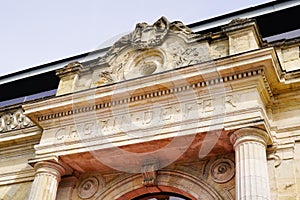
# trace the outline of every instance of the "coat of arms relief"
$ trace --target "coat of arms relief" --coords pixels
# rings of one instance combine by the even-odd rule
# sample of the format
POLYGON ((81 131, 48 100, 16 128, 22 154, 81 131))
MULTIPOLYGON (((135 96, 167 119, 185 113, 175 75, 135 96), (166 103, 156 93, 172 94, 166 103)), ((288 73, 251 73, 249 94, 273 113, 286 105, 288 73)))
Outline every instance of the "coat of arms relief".
POLYGON ((164 17, 162 17, 152 25, 148 25, 147 23, 141 23, 137 24, 135 30, 129 34, 122 37, 112 46, 108 52, 95 63, 95 67, 104 66, 98 71, 99 75, 97 80, 93 80, 92 87, 114 82, 117 82, 130 79, 149 75, 185 66, 191 65, 208 60, 210 59, 209 52, 209 46, 208 42, 204 40, 206 36, 194 33, 186 26, 182 22, 176 21, 171 23, 164 17))

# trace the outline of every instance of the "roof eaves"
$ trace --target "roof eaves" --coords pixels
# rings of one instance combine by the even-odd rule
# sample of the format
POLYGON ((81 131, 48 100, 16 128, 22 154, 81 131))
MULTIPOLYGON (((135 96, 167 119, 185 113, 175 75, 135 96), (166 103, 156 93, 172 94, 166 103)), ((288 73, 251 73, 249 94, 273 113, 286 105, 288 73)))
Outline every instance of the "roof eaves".
POLYGON ((272 1, 261 5, 255 6, 241 10, 227 14, 212 18, 198 22, 188 25, 188 27, 192 29, 194 32, 198 32, 216 27, 224 26, 230 22, 234 19, 239 18, 252 18, 263 15, 282 10, 292 7, 300 5, 300 1, 298 0, 278 1, 272 1))

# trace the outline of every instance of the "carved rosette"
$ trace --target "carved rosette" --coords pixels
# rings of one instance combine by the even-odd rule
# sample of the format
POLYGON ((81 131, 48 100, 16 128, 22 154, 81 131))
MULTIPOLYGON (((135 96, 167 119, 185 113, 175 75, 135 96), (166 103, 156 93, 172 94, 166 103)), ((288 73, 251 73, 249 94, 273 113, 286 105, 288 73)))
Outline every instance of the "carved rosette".
POLYGON ((78 196, 83 199, 86 199, 91 197, 95 195, 99 188, 99 182, 97 178, 95 177, 89 177, 81 181, 78 187, 78 196))
POLYGON ((235 166, 233 161, 229 159, 223 158, 221 159, 219 159, 213 162, 210 169, 211 176, 214 182, 215 181, 217 183, 225 183, 229 181, 234 177, 235 173, 235 166))
POLYGON ((33 126, 33 122, 27 117, 24 114, 22 109, 19 109, 17 110, 5 112, 0 115, 0 133, 6 132, 8 131, 20 129, 25 128, 32 126, 33 126))
POLYGON ((147 50, 139 53, 136 53, 133 57, 129 65, 124 67, 124 77, 126 80, 138 77, 150 75, 156 72, 163 71, 162 67, 164 66, 165 58, 165 57, 161 51, 157 50, 147 50))

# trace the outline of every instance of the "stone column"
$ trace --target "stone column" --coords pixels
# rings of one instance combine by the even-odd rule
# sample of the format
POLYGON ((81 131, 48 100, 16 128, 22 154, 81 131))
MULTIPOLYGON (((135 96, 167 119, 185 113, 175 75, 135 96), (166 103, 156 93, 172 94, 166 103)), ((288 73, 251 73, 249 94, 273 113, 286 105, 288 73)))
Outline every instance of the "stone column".
POLYGON ((65 169, 60 165, 57 163, 46 161, 37 162, 34 166, 36 172, 35 173, 35 177, 33 183, 31 187, 31 191, 29 196, 29 200, 55 200, 59 183, 61 179, 61 176, 65 173, 65 169))
POLYGON ((236 171, 236 200, 261 200, 270 199, 270 191, 268 175, 266 154, 266 150, 267 142, 269 138, 268 134, 264 131, 260 129, 254 128, 244 128, 236 131, 230 136, 230 140, 234 146, 235 153, 236 171))

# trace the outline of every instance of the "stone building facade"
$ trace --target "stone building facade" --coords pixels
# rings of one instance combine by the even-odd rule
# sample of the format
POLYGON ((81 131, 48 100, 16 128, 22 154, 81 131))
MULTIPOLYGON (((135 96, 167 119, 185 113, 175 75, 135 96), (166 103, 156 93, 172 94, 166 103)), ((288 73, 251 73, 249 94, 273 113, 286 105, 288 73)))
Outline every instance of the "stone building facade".
POLYGON ((289 40, 270 42, 263 39, 255 19, 234 19, 216 31, 198 33, 180 22, 170 22, 163 16, 153 24, 139 23, 131 33, 119 39, 104 55, 86 62, 73 61, 55 71, 60 80, 55 95, 1 107, 0 121, 0 146, 1 150, 0 199, 61 200, 73 200, 92 199, 96 200, 179 199, 300 199, 300 78, 300 39, 294 38, 289 40))

